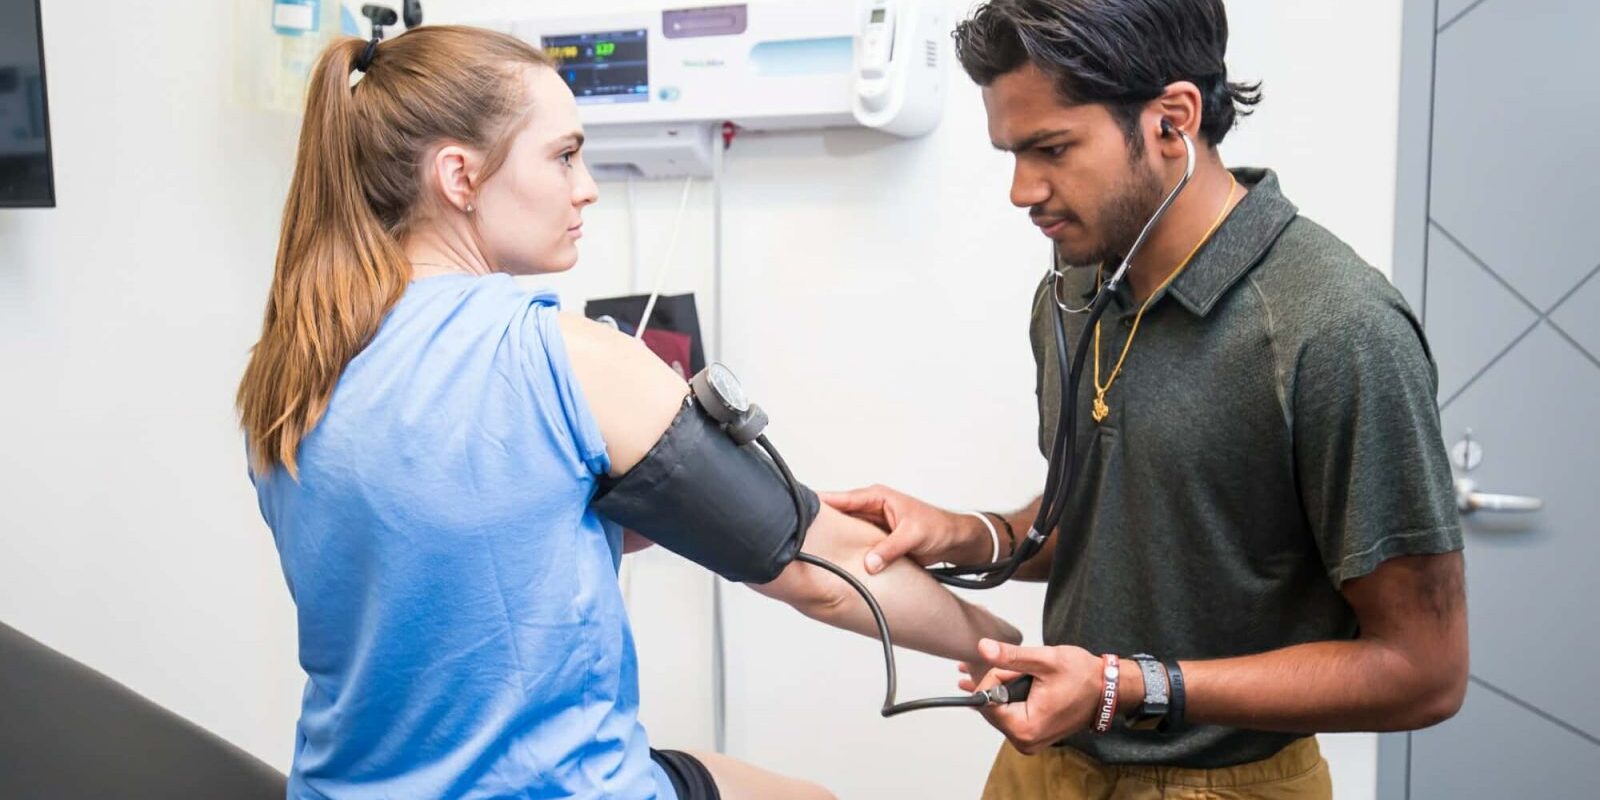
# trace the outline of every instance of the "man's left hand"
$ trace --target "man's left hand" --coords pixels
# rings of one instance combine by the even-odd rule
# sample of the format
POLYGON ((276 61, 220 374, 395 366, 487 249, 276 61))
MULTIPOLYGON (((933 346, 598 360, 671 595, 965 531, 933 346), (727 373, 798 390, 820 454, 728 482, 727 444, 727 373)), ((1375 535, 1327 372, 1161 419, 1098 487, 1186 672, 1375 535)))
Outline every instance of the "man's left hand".
POLYGON ((1021 753, 1031 755, 1042 751, 1069 735, 1088 728, 1099 705, 1102 688, 1102 659, 1076 646, 1023 647, 985 639, 979 643, 980 654, 993 668, 975 685, 970 678, 959 682, 965 691, 985 690, 1024 674, 1032 675, 1034 679, 1026 701, 978 709, 1021 753))

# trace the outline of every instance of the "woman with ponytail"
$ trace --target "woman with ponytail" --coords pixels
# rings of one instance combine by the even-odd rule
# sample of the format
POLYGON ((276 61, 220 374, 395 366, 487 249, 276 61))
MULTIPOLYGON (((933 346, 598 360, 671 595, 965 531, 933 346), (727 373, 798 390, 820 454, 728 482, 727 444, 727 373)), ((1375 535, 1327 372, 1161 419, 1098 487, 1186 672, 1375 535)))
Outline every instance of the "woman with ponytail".
MULTIPOLYGON (((513 37, 471 28, 426 25, 375 47, 353 38, 330 45, 314 70, 262 331, 237 395, 253 481, 297 609, 300 661, 307 674, 289 787, 295 798, 755 798, 826 798, 825 790, 712 754, 653 751, 638 720, 637 663, 616 577, 623 536, 588 507, 599 476, 626 474, 665 431, 687 393, 682 380, 638 343, 580 317, 560 314, 553 295, 522 289, 510 276, 564 271, 575 265, 583 211, 598 195, 581 157, 583 136, 573 95, 542 54, 513 37)), ((880 532, 825 508, 808 533, 806 548, 849 567, 877 590, 903 644, 949 657, 976 660, 979 637, 1018 639, 1010 626, 948 594, 908 561, 869 576, 861 564, 880 532)), ((821 621, 871 635, 876 630, 866 609, 843 583, 796 562, 772 583, 756 588, 821 621)))

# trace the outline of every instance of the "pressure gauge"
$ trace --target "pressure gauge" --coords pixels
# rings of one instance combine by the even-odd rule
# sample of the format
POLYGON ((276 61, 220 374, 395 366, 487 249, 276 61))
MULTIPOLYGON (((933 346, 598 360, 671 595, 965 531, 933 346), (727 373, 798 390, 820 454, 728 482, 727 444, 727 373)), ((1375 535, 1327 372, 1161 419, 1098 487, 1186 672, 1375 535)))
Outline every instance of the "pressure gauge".
POLYGON ((750 403, 741 383, 729 369, 720 363, 713 363, 706 371, 707 381, 726 406, 739 415, 748 411, 750 403))
POLYGON ((742 446, 756 440, 765 429, 768 419, 760 407, 750 402, 740 382, 730 369, 719 363, 713 363, 694 377, 690 382, 695 401, 715 420, 722 425, 736 443, 742 446))

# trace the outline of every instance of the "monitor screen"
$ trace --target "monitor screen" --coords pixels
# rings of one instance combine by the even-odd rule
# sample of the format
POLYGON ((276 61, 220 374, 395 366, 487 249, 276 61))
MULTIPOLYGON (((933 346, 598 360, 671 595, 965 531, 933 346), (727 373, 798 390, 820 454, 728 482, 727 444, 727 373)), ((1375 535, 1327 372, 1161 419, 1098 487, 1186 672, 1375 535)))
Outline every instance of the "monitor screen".
POLYGON ((634 30, 550 36, 542 37, 542 45, 546 53, 557 62, 560 73, 569 85, 580 104, 642 102, 649 101, 648 30, 634 30))
POLYGON ((0 207, 49 207, 55 204, 38 0, 0 0, 0 207))

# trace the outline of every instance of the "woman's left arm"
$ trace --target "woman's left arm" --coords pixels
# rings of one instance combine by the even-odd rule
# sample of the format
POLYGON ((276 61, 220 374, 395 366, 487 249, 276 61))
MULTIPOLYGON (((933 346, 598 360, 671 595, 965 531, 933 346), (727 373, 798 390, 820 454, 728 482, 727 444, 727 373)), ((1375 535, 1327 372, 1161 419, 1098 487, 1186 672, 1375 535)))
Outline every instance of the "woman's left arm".
MULTIPOLYGON (((957 597, 910 559, 898 559, 876 574, 868 574, 864 566, 867 552, 885 537, 883 532, 872 524, 850 517, 825 505, 808 530, 803 550, 838 565, 866 585, 881 605, 897 645, 973 664, 985 663, 976 646, 984 638, 1016 644, 1023 638, 1016 628, 984 608, 957 597)), ((751 588, 789 604, 812 619, 874 638, 879 634, 869 608, 859 595, 839 577, 812 565, 797 561, 789 564, 776 580, 751 588)))
MULTIPOLYGON (((885 535, 871 524, 845 516, 824 505, 807 532, 804 550, 841 566, 865 584, 879 600, 899 645, 950 658, 978 662, 977 641, 983 637, 1016 644, 1022 637, 1014 627, 984 609, 956 597, 910 560, 901 559, 873 576, 863 569, 866 552, 885 535)), ((605 440, 613 476, 622 476, 638 464, 665 432, 682 407, 688 389, 682 379, 638 341, 580 316, 563 314, 559 322, 574 372, 605 440)), ((793 561, 776 580, 752 588, 787 603, 812 619, 876 638, 877 630, 867 605, 842 579, 814 566, 793 561)))

